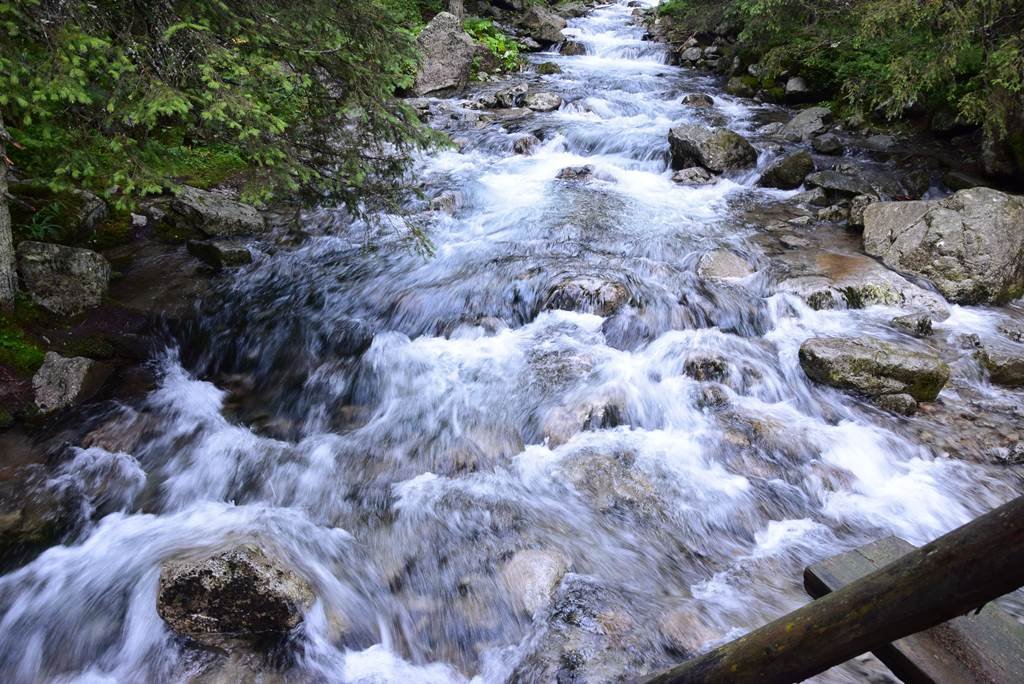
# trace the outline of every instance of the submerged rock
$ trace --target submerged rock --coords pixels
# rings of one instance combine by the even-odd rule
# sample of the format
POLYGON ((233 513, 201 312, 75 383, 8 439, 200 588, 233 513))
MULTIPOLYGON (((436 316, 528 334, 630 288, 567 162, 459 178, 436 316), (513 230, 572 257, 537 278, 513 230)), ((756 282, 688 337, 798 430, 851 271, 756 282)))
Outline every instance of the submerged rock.
POLYGON ((682 169, 698 165, 716 173, 752 167, 757 162, 757 152, 742 136, 728 129, 686 124, 672 128, 669 133, 669 139, 673 169, 682 169))
POLYGON ((601 316, 609 316, 629 302, 629 293, 625 285, 619 282, 594 277, 580 276, 566 278, 551 288, 546 296, 543 309, 558 309, 595 314, 601 316))
POLYGON ((91 359, 80 357, 66 358, 54 352, 47 352, 43 364, 34 376, 32 382, 36 405, 42 413, 47 414, 79 404, 94 396, 110 374, 111 369, 106 365, 91 359))
POLYGON ((868 254, 879 257, 888 267, 928 278, 950 301, 961 303, 1002 302, 1024 294, 1024 199, 987 188, 976 188, 961 191, 944 200, 876 203, 867 207, 864 213, 864 248, 868 254))
POLYGON ((197 229, 211 237, 222 237, 259 234, 265 231, 266 225, 263 216, 252 206, 232 200, 222 195, 187 186, 183 186, 170 204, 169 211, 166 217, 172 224, 181 227, 197 229))
POLYGON ((245 545, 198 560, 174 560, 165 562, 161 570, 157 603, 158 612, 168 625, 177 632, 207 646, 228 649, 236 645, 260 646, 280 640, 301 623, 305 611, 312 605, 314 595, 308 583, 293 572, 274 562, 257 546, 245 545))
POLYGON ((800 152, 778 160, 770 165, 759 180, 757 184, 766 187, 787 190, 795 189, 801 186, 808 175, 814 171, 815 167, 814 162, 810 154, 806 152, 800 152))
POLYGON ((698 264, 697 271, 701 277, 715 279, 728 280, 745 278, 753 273, 753 269, 745 259, 728 250, 717 250, 702 256, 698 264))
POLYGON ((949 379, 950 369, 938 356, 869 337, 847 338, 813 338, 801 345, 799 356, 801 367, 812 380, 841 389, 854 391, 870 397, 906 394, 918 401, 933 401, 949 379))
POLYGON ((569 561, 561 553, 545 550, 524 550, 518 552, 504 564, 500 573, 503 582, 510 593, 514 605, 532 616, 549 605, 555 588, 569 569, 569 561))
POLYGON ((556 176, 557 179, 571 181, 583 181, 588 180, 593 177, 595 170, 594 166, 589 165, 574 167, 567 167, 560 170, 556 176))
POLYGON ((415 93, 419 96, 463 88, 469 83, 474 60, 481 52, 481 47, 464 31, 460 20, 448 12, 442 12, 433 17, 417 38, 417 45, 420 58, 414 89, 415 93))
POLYGON ((703 93, 690 93, 683 97, 682 103, 694 108, 709 108, 714 106, 714 102, 711 97, 703 93))
POLYGON ((579 42, 571 40, 567 40, 560 46, 559 50, 560 54, 567 56, 579 56, 587 54, 585 45, 579 42))
POLYGON ((59 314, 72 316, 99 305, 107 294, 111 270, 110 265, 104 257, 94 251, 53 244, 29 241, 21 241, 17 249, 17 267, 23 283, 33 301, 47 310, 59 314))

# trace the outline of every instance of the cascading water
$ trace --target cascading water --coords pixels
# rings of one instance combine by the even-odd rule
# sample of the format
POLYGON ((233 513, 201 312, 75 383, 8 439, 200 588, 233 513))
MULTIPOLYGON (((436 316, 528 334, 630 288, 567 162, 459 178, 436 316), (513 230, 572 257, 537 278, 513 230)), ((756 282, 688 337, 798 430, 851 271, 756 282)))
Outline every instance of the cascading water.
MULTIPOLYGON (((188 681, 215 658, 173 635, 155 611, 161 562, 188 553, 255 541, 311 582, 317 598, 286 656, 265 667, 293 681, 397 682, 554 681, 606 681, 647 672, 747 631, 806 601, 799 579, 806 564, 891 533, 920 544, 1013 497, 1020 484, 995 467, 948 458, 904 428, 908 424, 851 397, 810 383, 796 362, 799 343, 814 335, 868 334, 895 338, 891 307, 817 312, 777 287, 770 261, 746 212, 784 200, 792 193, 754 189, 755 171, 698 187, 676 186, 666 163, 666 131, 677 122, 709 123, 709 116, 753 137, 755 114, 771 109, 722 94, 711 79, 667 65, 664 48, 643 39, 623 1, 570 23, 587 55, 537 57, 559 63, 562 74, 533 78, 531 87, 561 94, 559 111, 493 122, 455 101, 434 101, 461 150, 438 152, 418 161, 417 179, 430 197, 457 190, 454 212, 424 211, 357 224, 326 208, 305 218, 312 235, 303 246, 260 258, 222 287, 198 331, 160 359, 160 386, 139 405, 117 407, 69 456, 49 485, 81 492, 85 524, 74 539, 0 579, 0 671, 8 682, 188 681), (551 596, 523 609, 511 564, 528 562, 530 550, 567 570, 551 596), (758 271, 739 281, 699 277, 701 255, 724 247, 746 258, 758 271), (402 222, 415 222, 435 248, 429 258, 410 248, 402 222), (713 94, 716 106, 703 116, 679 103, 683 92, 713 94), (559 169, 592 165, 589 180, 557 180, 559 169), (515 140, 530 134, 541 140, 529 157, 512 153, 515 140), (576 295, 574 312, 559 306, 576 295)), ((957 307, 936 332, 942 340, 996 325, 999 310, 957 307)), ((1014 400, 983 382, 951 351, 955 377, 943 397, 954 406, 972 392, 1014 400)), ((861 680, 870 675, 849 665, 822 676, 821 681, 861 680)))

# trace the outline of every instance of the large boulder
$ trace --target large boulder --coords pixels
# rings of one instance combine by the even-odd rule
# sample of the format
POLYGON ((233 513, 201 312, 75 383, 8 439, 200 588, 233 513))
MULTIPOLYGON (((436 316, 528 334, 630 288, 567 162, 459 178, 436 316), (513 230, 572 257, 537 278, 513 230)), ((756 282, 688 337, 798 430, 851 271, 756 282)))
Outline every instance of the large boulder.
POLYGON ((874 398, 886 396, 907 395, 918 401, 933 401, 949 379, 950 370, 947 364, 934 354, 919 351, 870 337, 848 338, 816 338, 808 340, 799 348, 799 362, 804 371, 814 381, 841 389, 853 391, 874 398))
POLYGON ((759 180, 758 184, 764 187, 792 190, 801 186, 808 175, 813 172, 815 167, 814 162, 810 154, 806 152, 800 152, 780 159, 770 165, 759 180))
POLYGON ((223 237, 259 234, 267 228, 264 218, 254 207, 231 199, 223 195, 188 186, 182 186, 171 203, 167 217, 174 225, 186 228, 195 228, 210 237, 223 237))
POLYGON ((948 198, 936 201, 887 202, 869 205, 864 212, 864 248, 867 253, 880 258, 890 268, 928 278, 951 301, 959 303, 1001 302, 1024 295, 1024 199, 987 188, 974 188, 960 191, 948 198))
POLYGON ((718 173, 736 169, 750 168, 757 162, 757 152, 749 142, 737 133, 725 128, 710 128, 703 126, 686 124, 670 129, 669 139, 673 168, 678 170, 698 165, 718 173))
POLYGON ((99 305, 107 293, 111 271, 110 265, 104 257, 90 250, 32 241, 24 241, 18 244, 17 255, 18 271, 26 289, 34 302, 54 313, 72 316, 99 305))
POLYGON ((32 382, 36 406, 44 415, 79 404, 89 399, 97 392, 111 372, 109 367, 97 361, 82 357, 66 358, 54 352, 48 352, 44 358, 44 362, 34 376, 32 382))
POLYGON ((564 38, 562 31, 567 25, 566 20, 545 7, 538 5, 532 5, 519 21, 520 26, 526 31, 528 35, 542 45, 550 45, 561 42, 564 38))
POLYGON ((782 128, 781 135, 788 140, 796 142, 803 140, 808 140, 814 135, 825 132, 833 119, 832 112, 826 107, 811 107, 801 111, 788 123, 782 128))
POLYGON ((304 613, 313 603, 314 595, 308 583, 293 572, 273 561, 256 545, 243 545, 218 554, 199 559, 172 560, 164 563, 161 570, 157 603, 158 613, 173 630, 204 645, 225 649, 238 645, 258 646, 271 644, 283 637, 301 623, 304 613))
POLYGON ((434 17, 418 36, 417 41, 420 58, 414 89, 415 93, 420 96, 463 88, 468 84, 471 76, 473 60, 480 52, 480 46, 464 31, 460 20, 448 12, 441 12, 434 17))

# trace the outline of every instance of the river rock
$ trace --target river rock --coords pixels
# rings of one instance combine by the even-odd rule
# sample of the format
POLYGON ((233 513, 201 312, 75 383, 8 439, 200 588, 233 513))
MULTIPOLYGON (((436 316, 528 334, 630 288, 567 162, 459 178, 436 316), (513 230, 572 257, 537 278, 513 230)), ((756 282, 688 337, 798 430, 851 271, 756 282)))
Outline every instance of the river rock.
POLYGON ((689 93, 682 99, 682 103, 694 108, 710 108, 714 106, 714 102, 711 97, 703 93, 689 93))
POLYGON ((232 200, 220 194, 206 191, 188 186, 182 186, 170 204, 166 218, 174 225, 187 228, 196 228, 210 237, 224 237, 259 234, 265 232, 266 226, 263 216, 252 206, 232 200))
POLYGON ((932 334, 933 330, 933 321, 929 315, 921 313, 915 313, 895 317, 891 321, 892 326, 904 332, 920 338, 926 337, 932 334))
POLYGON ((919 351, 871 337, 854 338, 815 338, 804 342, 799 351, 800 365, 808 376, 816 382, 874 397, 889 395, 907 394, 919 401, 933 401, 949 379, 950 370, 947 364, 934 354, 919 351))
POLYGON ((527 134, 516 138, 513 142, 513 151, 517 154, 528 156, 535 150, 536 146, 540 144, 540 141, 535 135, 527 134))
POLYGON ((890 135, 879 134, 867 137, 861 144, 866 149, 877 152, 889 152, 895 147, 896 143, 895 138, 890 135))
POLYGON ((744 278, 752 274, 753 270, 747 261, 729 250, 716 250, 702 256, 698 264, 697 271, 698 275, 704 278, 727 280, 739 279, 744 278))
POLYGON ((814 150, 820 154, 831 155, 841 155, 845 149, 839 136, 833 133, 826 133, 812 138, 811 143, 814 150))
POLYGON ((863 228, 864 222, 864 213, 868 206, 876 201, 875 197, 871 195, 856 195, 850 200, 849 215, 848 219, 850 227, 859 228, 863 228))
POLYGON ((590 313, 602 316, 609 316, 629 302, 629 293, 625 285, 619 282, 589 276, 568 277, 551 288, 546 296, 543 309, 557 309, 590 313))
POLYGON ((783 127, 781 134, 785 139, 797 142, 804 140, 809 140, 815 135, 826 131, 833 118, 832 112, 828 108, 822 107, 811 107, 801 111, 783 127))
POLYGON ((586 181, 593 177, 595 171, 595 167, 591 165, 584 165, 575 167, 566 167, 560 170, 556 175, 556 179, 571 181, 586 181))
POLYGON ((992 189, 975 188, 960 191, 948 198, 936 201, 886 202, 871 204, 864 212, 864 248, 868 254, 879 257, 888 267, 928 278, 951 301, 965 304, 1006 301, 1024 294, 1024 200, 992 189))
POLYGON ((563 73, 561 67, 556 63, 548 61, 549 62, 543 62, 537 65, 536 69, 538 74, 543 75, 554 75, 563 73))
POLYGON ((567 40, 562 43, 559 49, 560 54, 567 56, 577 56, 586 55, 587 51, 584 44, 573 40, 567 40))
POLYGON ((815 172, 808 175, 805 180, 808 187, 813 188, 820 188, 833 197, 853 197, 859 195, 869 195, 877 197, 877 193, 871 183, 862 177, 853 173, 830 169, 815 172))
POLYGON ((686 124, 670 129, 669 138, 673 169, 682 169, 698 165, 716 173, 752 167, 757 162, 757 151, 740 135, 728 129, 722 128, 709 128, 704 126, 686 124))
POLYGON ((187 251, 200 260, 217 269, 244 265, 252 262, 252 255, 244 243, 235 240, 223 238, 216 238, 207 240, 189 240, 186 244, 187 251))
POLYGON ((313 603, 314 595, 308 583, 290 570, 273 561, 256 545, 244 545, 200 559, 171 560, 164 563, 161 569, 157 602, 158 613, 172 629, 204 645, 227 649, 239 644, 254 646, 269 644, 282 638, 301 623, 304 613, 313 603))
POLYGON ((525 29, 529 36, 542 45, 550 45, 561 42, 564 38, 562 31, 567 25, 566 20, 545 7, 533 4, 518 22, 525 29))
POLYGON ((699 61, 703 56, 702 48, 695 46, 684 49, 679 55, 679 59, 683 62, 687 62, 691 63, 699 61))
POLYGON ((716 178, 707 170, 702 167, 697 166, 679 170, 674 173, 672 177, 673 181, 682 185, 697 186, 710 184, 715 182, 716 178))
POLYGON ((757 184, 765 187, 792 190, 801 186, 808 175, 814 171, 814 162, 810 154, 806 152, 800 152, 773 162, 765 171, 757 184))
POLYGON ((609 396, 598 396, 574 403, 568 403, 554 407, 544 415, 541 426, 541 431, 546 445, 550 448, 556 448, 568 442, 576 435, 585 430, 597 430, 613 428, 621 424, 625 413, 625 402, 623 397, 609 396))
POLYGON ((897 273, 883 266, 873 259, 860 255, 841 254, 832 252, 801 252, 779 258, 793 275, 779 283, 779 291, 797 294, 814 310, 845 308, 858 309, 876 305, 894 306, 926 312, 940 320, 948 316, 948 307, 941 295, 916 285, 897 273))
POLYGON ((72 316, 99 305, 107 294, 111 269, 106 259, 97 253, 90 250, 32 241, 21 241, 17 249, 17 268, 24 286, 35 303, 54 313, 72 316))
POLYGON ((812 90, 806 80, 799 76, 792 76, 787 80, 784 91, 785 99, 790 102, 803 102, 809 99, 812 94, 812 90))
POLYGON ((500 89, 487 99, 487 103, 494 108, 506 110, 512 110, 526 103, 526 92, 529 90, 525 83, 516 83, 508 87, 500 89))
POLYGON ((547 112, 557 110, 562 104, 562 99, 558 94, 547 92, 540 92, 538 93, 532 93, 527 96, 525 102, 526 107, 534 111, 541 112, 547 112))
POLYGON ((563 463, 563 471, 569 481, 578 492, 600 512, 629 511, 642 515, 653 515, 658 511, 661 501, 656 488, 646 475, 637 467, 635 454, 627 452, 613 454, 583 453, 568 457, 563 463))
POLYGON ((500 572, 501 578, 511 596, 513 605, 531 615, 547 607, 551 600, 552 592, 569 568, 569 562, 561 553, 545 550, 523 550, 516 553, 505 563, 500 572))
POLYGON ((990 379, 993 383, 1012 388, 1024 387, 1024 346, 1012 347, 1008 345, 997 345, 985 344, 977 354, 979 360, 989 373, 990 379))
POLYGON ((481 53, 481 46, 474 41, 472 37, 465 33, 460 20, 448 12, 441 12, 433 17, 417 38, 417 43, 420 60, 417 70, 414 88, 415 93, 420 96, 463 88, 469 83, 474 59, 481 53))
POLYGON ((746 76, 733 76, 727 82, 725 88, 726 92, 737 97, 746 98, 753 98, 757 93, 757 80, 746 76))
POLYGON ((109 367, 97 361, 82 357, 67 358, 51 351, 45 355, 43 364, 35 374, 32 381, 35 403, 41 413, 48 414, 82 403, 95 395, 111 372, 109 367))
POLYGON ((661 614, 658 621, 658 629, 672 650, 686 657, 693 657, 700 653, 706 645, 723 637, 723 633, 709 626, 708 620, 693 608, 676 608, 661 614))

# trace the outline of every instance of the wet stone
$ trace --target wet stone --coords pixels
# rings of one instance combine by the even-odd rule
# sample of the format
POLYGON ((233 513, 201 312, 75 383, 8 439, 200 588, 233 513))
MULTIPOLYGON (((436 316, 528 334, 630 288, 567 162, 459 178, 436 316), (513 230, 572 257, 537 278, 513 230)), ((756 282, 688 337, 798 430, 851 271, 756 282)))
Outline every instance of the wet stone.
POLYGON ((518 552, 504 564, 501 570, 501 577, 516 606, 528 614, 533 615, 547 606, 551 599, 552 592, 569 568, 569 562, 561 553, 545 550, 524 550, 518 552))
POLYGON ((674 172, 672 179, 673 181, 681 185, 696 186, 712 184, 716 181, 715 176, 705 169, 701 167, 691 167, 674 172))
POLYGON ((561 169, 556 176, 557 179, 571 181, 586 181, 593 177, 595 171, 595 167, 591 165, 583 165, 585 166, 569 167, 561 169))
POLYGON ((732 252, 727 250, 717 250, 702 256, 698 264, 697 273, 703 278, 723 280, 730 280, 741 279, 751 275, 754 271, 746 260, 732 252))
POLYGON ((189 240, 186 244, 188 252, 205 263, 217 269, 240 266, 253 262, 252 254, 243 242, 227 239, 211 239, 209 240, 189 240))
POLYGON ((304 612, 313 604, 314 596, 309 584, 292 571, 272 560, 256 545, 244 545, 204 558, 166 561, 161 570, 157 602, 158 612, 173 630, 204 645, 230 650, 234 645, 258 646, 270 644, 282 639, 302 621, 304 612))
POLYGON ((892 319, 891 324, 896 328, 913 336, 923 338, 932 334, 933 324, 931 317, 926 314, 917 313, 899 316, 892 319))
POLYGON ((801 345, 799 353, 800 364, 809 377, 816 382, 874 397, 888 395, 907 394, 919 401, 933 401, 950 378, 949 366, 936 355, 869 337, 855 338, 814 338, 801 345))

